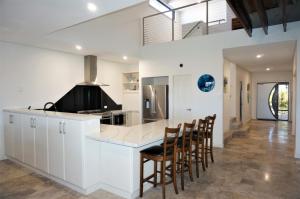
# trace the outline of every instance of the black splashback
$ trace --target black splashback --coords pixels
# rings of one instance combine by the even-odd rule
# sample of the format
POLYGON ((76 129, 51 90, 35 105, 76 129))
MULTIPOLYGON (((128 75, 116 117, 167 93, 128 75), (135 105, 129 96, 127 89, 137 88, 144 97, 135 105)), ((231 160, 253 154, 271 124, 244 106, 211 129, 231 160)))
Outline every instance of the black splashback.
MULTIPOLYGON (((77 85, 73 88, 60 99, 55 103, 58 112, 65 112, 76 113, 81 111, 94 110, 99 110, 99 112, 103 111, 114 110, 118 110, 122 109, 122 105, 119 105, 114 102, 98 85, 77 85), (103 106, 107 106, 106 110, 103 106)), ((48 110, 53 111, 55 111, 54 106, 53 106, 48 110)))

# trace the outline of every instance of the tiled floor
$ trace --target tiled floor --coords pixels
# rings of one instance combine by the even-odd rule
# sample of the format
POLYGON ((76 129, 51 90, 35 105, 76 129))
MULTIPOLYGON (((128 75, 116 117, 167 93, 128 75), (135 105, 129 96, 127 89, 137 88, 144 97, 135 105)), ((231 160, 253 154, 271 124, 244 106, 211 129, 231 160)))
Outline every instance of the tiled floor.
MULTIPOLYGON (((181 191, 178 195, 174 194, 173 185, 167 186, 167 198, 195 198, 199 199, 206 198, 211 199, 218 198, 248 199, 252 198, 267 199, 285 198, 300 199, 300 161, 293 158, 294 140, 294 136, 290 135, 290 124, 283 122, 274 122, 252 121, 250 132, 246 137, 240 137, 232 139, 223 150, 219 149, 215 151, 215 164, 210 164, 207 172, 201 172, 200 178, 196 178, 194 182, 190 182, 186 175, 186 187, 185 192, 181 191)), ((82 199, 86 198, 93 199, 100 198, 111 199, 120 198, 109 193, 102 191, 98 191, 88 196, 83 196, 69 189, 31 172, 26 169, 6 160, 0 162, 0 199, 7 199, 82 199)), ((147 191, 144 195, 144 199, 156 199, 161 198, 161 189, 158 187, 147 191)))

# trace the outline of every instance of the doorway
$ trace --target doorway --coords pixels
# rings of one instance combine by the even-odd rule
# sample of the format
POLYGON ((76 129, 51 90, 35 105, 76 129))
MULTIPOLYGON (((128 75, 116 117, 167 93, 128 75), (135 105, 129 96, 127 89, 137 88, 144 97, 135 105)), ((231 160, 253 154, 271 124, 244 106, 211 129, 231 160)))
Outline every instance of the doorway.
POLYGON ((243 83, 241 80, 240 85, 240 108, 239 106, 240 112, 240 118, 239 118, 242 123, 243 119, 243 83))
POLYGON ((192 78, 192 76, 190 75, 175 75, 173 79, 173 117, 175 120, 182 121, 186 121, 191 120, 192 116, 191 99, 192 78))
POLYGON ((257 119, 267 120, 271 120, 288 121, 289 119, 289 83, 285 82, 282 82, 278 83, 258 83, 257 86, 257 119))

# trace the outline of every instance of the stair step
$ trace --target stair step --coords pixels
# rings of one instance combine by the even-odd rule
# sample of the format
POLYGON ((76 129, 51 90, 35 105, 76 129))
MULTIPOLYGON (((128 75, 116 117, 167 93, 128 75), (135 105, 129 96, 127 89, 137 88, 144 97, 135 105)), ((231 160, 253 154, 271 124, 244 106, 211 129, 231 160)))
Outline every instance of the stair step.
POLYGON ((238 129, 242 127, 242 123, 240 122, 233 122, 232 124, 231 122, 230 128, 233 129, 238 129))
POLYGON ((247 126, 244 126, 238 129, 232 130, 232 137, 243 137, 247 135, 249 131, 250 127, 246 125, 247 126))
POLYGON ((228 132, 224 132, 224 145, 226 145, 232 138, 232 132, 230 131, 226 131, 228 132))

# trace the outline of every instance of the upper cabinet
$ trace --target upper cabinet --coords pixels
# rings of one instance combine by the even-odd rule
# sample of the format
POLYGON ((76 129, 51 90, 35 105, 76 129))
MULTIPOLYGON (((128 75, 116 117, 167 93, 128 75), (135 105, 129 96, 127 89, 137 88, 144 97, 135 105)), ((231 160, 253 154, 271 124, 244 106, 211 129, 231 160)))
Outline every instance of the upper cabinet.
POLYGON ((129 73, 123 73, 123 91, 126 92, 138 92, 139 90, 139 72, 131 72, 129 73))

